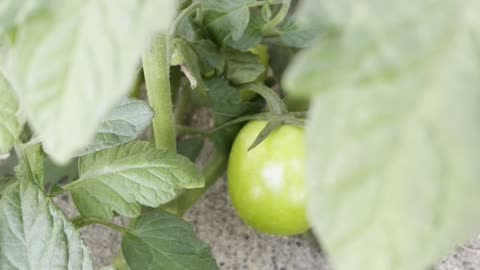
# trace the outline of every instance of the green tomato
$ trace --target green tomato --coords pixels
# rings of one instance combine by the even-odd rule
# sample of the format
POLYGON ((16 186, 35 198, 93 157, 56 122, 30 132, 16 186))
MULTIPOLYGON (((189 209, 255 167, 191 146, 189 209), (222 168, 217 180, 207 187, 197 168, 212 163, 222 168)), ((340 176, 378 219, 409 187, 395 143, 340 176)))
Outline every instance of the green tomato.
POLYGON ((228 167, 228 188, 231 199, 238 214, 244 222, 261 232, 276 235, 293 235, 305 232, 309 227, 305 213, 306 204, 305 169, 304 128, 286 125, 282 126, 272 132, 262 143, 252 150, 246 151, 266 124, 266 121, 252 121, 245 125, 236 138, 232 147, 228 167))

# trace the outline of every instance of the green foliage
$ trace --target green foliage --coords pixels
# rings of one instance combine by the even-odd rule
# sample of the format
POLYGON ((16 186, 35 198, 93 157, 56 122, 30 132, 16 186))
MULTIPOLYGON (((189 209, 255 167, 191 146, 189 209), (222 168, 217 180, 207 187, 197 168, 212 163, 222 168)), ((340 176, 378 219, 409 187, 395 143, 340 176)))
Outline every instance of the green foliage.
MULTIPOLYGON (((93 224, 101 224, 124 234, 122 250, 131 269, 218 269, 208 247, 196 238, 192 228, 179 217, 162 212, 167 210, 182 216, 224 172, 231 144, 242 123, 249 119, 271 120, 272 123, 302 125, 296 114, 288 113, 285 105, 273 90, 263 84, 271 86, 281 80, 272 80, 267 51, 273 45, 290 49, 279 70, 284 69, 295 51, 289 47, 303 47, 308 39, 301 28, 288 15, 291 1, 221 0, 118 0, 75 0, 67 1, 33 0, 20 1, 4 0, 0 5, 0 159, 0 184, 0 269, 79 270, 92 268, 91 261, 78 233, 79 228, 93 224), (52 201, 53 197, 69 191, 80 215, 69 221, 52 201), (193 162, 209 140, 216 146, 201 172, 193 162), (110 222, 114 215, 136 218, 128 229, 110 222), (200 129, 189 127, 197 121, 197 111, 213 117, 200 129), (138 138, 154 138, 155 144, 143 141, 138 138), (140 61, 143 69, 139 72, 140 61)), ((110 269, 129 269, 120 255, 110 269)), ((272 67, 275 77, 279 67, 272 67)), ((261 138, 266 138, 269 132, 263 132, 261 138)))
POLYGON ((199 56, 200 64, 204 71, 202 75, 212 74, 214 71, 218 74, 222 74, 224 70, 225 62, 225 57, 224 55, 211 40, 203 39, 197 41, 193 43, 193 48, 199 56))
POLYGON ((260 63, 258 56, 248 52, 241 52, 237 51, 229 50, 226 56, 226 76, 228 80, 235 84, 242 84, 252 82, 256 80, 261 74, 265 72, 265 68, 263 64, 260 63))
POLYGON ((153 117, 153 112, 146 102, 131 98, 125 98, 111 110, 108 116, 102 121, 97 129, 94 141, 87 146, 85 150, 80 153, 80 155, 84 155, 132 141, 138 138, 144 130, 150 124, 153 117))
POLYGON ((30 124, 43 142, 44 149, 58 162, 64 163, 89 142, 100 122, 110 110, 128 91, 133 82, 137 63, 151 33, 166 29, 175 10, 173 1, 145 0, 147 1, 75 0, 62 2, 47 7, 40 13, 31 17, 15 29, 14 38, 11 38, 2 67, 6 76, 17 93, 30 124))
POLYGON ((209 247, 204 243, 197 239, 191 225, 187 223, 177 216, 164 212, 149 212, 136 220, 130 230, 124 237, 122 243, 122 252, 131 270, 157 269, 160 270, 213 270, 218 268, 214 259, 211 255, 209 247))
POLYGON ((181 64, 182 66, 182 70, 189 80, 192 89, 196 89, 202 91, 206 88, 205 87, 202 76, 202 72, 198 54, 195 51, 192 47, 186 40, 181 38, 173 39, 173 46, 175 51, 179 56, 183 60, 181 64))
MULTIPOLYGON (((216 78, 208 81, 207 85, 209 89, 209 97, 212 104, 212 108, 215 122, 217 126, 227 123, 229 121, 246 113, 250 110, 255 108, 256 104, 243 102, 241 99, 240 90, 230 85, 227 80, 216 78)), ((219 132, 216 132, 213 136, 213 141, 218 149, 223 152, 228 153, 231 145, 240 127, 237 125, 223 129, 219 132)))
POLYGON ((0 199, 4 192, 6 193, 11 184, 15 183, 16 182, 16 178, 12 177, 0 177, 0 199))
POLYGON ((27 179, 21 179, 9 189, 9 193, 3 194, 0 200, 0 244, 0 270, 25 270, 38 269, 61 270, 93 270, 89 253, 80 238, 79 232, 74 228, 63 213, 41 190, 27 179))
POLYGON ((148 142, 136 141, 114 147, 81 157, 79 161, 79 179, 64 187, 67 190, 71 192, 74 202, 83 217, 93 217, 109 221, 113 216, 112 211, 128 217, 137 217, 140 213, 140 205, 155 207, 170 201, 184 188, 201 188, 204 184, 203 177, 194 164, 184 157, 177 154, 159 150, 148 142))
POLYGON ((462 3, 455 1, 417 1, 414 6, 404 1, 390 1, 387 5, 380 1, 312 1, 305 1, 304 15, 315 29, 325 29, 325 35, 312 48, 301 53, 285 77, 284 84, 293 95, 314 97, 313 108, 307 128, 308 185, 310 193, 309 216, 314 230, 338 270, 362 269, 379 270, 405 269, 418 270, 426 269, 446 254, 450 248, 474 235, 480 225, 480 213, 474 206, 480 205, 479 176, 480 127, 478 121, 480 106, 478 43, 480 37, 477 2, 462 3), (325 16, 312 16, 313 10, 324 10, 325 16))
POLYGON ((12 147, 15 142, 16 138, 20 135, 22 126, 18 116, 19 107, 16 98, 13 93, 9 84, 0 72, 0 140, 0 154, 7 153, 12 147))
POLYGON ((217 34, 217 38, 223 40, 230 37, 235 41, 239 40, 242 36, 250 21, 250 11, 249 7, 256 4, 256 0, 237 0, 233 1, 229 0, 222 0, 218 1, 210 0, 204 0, 202 4, 206 10, 205 16, 207 19, 207 27, 217 34))
POLYGON ((38 144, 29 144, 20 146, 23 150, 22 156, 19 159, 19 164, 15 168, 15 172, 16 176, 20 179, 28 179, 33 176, 33 181, 38 187, 42 189, 44 185, 44 161, 43 156, 44 154, 42 150, 41 145, 37 143, 38 144))
POLYGON ((281 44, 287 47, 300 48, 309 48, 314 37, 314 33, 310 30, 304 29, 298 26, 293 20, 289 19, 285 23, 281 25, 277 31, 281 44))
POLYGON ((0 9, 0 36, 4 32, 24 22, 31 16, 46 8, 47 5, 51 5, 52 0, 26 0, 22 1, 12 0, 3 0, 0 9))
POLYGON ((191 138, 180 141, 179 144, 178 142, 177 149, 178 153, 190 159, 190 161, 195 162, 197 158, 201 152, 204 146, 204 139, 200 138, 191 138))

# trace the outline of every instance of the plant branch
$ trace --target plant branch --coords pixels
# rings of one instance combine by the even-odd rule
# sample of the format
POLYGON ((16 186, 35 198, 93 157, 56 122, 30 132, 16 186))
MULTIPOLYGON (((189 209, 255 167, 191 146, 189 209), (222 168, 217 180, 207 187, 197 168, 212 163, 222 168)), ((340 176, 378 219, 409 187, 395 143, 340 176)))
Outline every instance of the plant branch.
POLYGON ((174 36, 179 25, 182 20, 192 14, 200 7, 200 3, 196 2, 194 3, 193 3, 182 11, 179 15, 175 18, 170 27, 169 33, 172 37, 174 36))
POLYGON ((263 26, 262 31, 263 33, 268 34, 274 31, 275 27, 281 23, 285 18, 287 15, 290 8, 291 2, 291 0, 284 0, 282 5, 280 9, 274 18, 272 19, 263 26))
POLYGON ((109 222, 105 221, 95 218, 89 218, 81 216, 77 217, 72 220, 71 221, 75 228, 80 229, 80 228, 94 224, 99 224, 105 226, 122 233, 123 234, 124 234, 128 233, 128 229, 122 226, 109 222))
POLYGON ((155 143, 158 148, 176 152, 175 122, 174 118, 169 76, 170 63, 169 42, 168 36, 164 34, 159 34, 153 43, 152 47, 142 56, 143 65, 149 104, 153 108, 155 115, 153 119, 153 128, 155 143))

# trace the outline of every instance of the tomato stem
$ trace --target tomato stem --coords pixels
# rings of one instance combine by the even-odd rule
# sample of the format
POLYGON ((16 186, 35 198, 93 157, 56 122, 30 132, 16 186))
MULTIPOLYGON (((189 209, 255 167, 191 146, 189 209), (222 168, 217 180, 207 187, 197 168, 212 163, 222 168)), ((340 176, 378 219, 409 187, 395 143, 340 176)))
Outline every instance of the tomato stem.
POLYGON ((273 18, 263 26, 262 31, 264 33, 268 34, 272 32, 275 28, 278 25, 284 20, 287 15, 290 8, 291 2, 291 0, 284 0, 282 5, 280 9, 274 18, 273 18))
POLYGON ((147 88, 148 100, 150 105, 154 111, 155 115, 152 122, 155 143, 158 148, 176 152, 176 145, 175 124, 172 101, 169 77, 170 67, 169 39, 167 35, 160 33, 154 41, 152 46, 142 57, 144 73, 147 88))
POLYGON ((171 36, 173 37, 174 36, 180 22, 185 18, 191 15, 192 14, 200 7, 200 3, 196 2, 194 3, 193 3, 182 11, 181 12, 174 20, 172 23, 169 31, 171 36))
POLYGON ((122 226, 96 218, 91 218, 80 216, 78 217, 77 217, 72 220, 71 221, 75 228, 80 229, 80 228, 94 224, 99 224, 108 227, 117 231, 123 234, 124 234, 128 233, 128 229, 122 226))

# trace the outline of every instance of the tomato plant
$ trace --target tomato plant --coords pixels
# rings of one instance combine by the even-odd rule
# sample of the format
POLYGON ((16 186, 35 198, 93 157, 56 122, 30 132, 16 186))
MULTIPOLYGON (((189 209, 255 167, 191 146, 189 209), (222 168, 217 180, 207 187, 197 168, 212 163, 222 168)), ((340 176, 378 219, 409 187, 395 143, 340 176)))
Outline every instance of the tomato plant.
POLYGON ((73 269, 92 269, 91 258, 79 235, 80 228, 99 223, 123 234, 121 254, 112 266, 121 269, 217 269, 216 261, 205 244, 196 238, 191 227, 181 217, 225 171, 232 143, 245 118, 260 117, 270 122, 286 121, 302 126, 304 116, 289 113, 281 100, 270 87, 281 83, 269 63, 269 49, 276 47, 299 49, 299 43, 293 42, 293 36, 304 38, 303 46, 314 34, 302 28, 286 13, 293 9, 291 1, 187 1, 168 0, 126 1, 68 1, 61 4, 48 0, 31 0, 23 2, 6 0, 0 6, 0 156, 7 161, 0 163, 0 245, 20 247, 15 249, 0 249, 0 269, 30 269, 29 262, 35 261, 36 269, 73 269), (75 218, 67 218, 51 198, 69 192, 79 213, 75 218), (210 125, 197 128, 191 125, 197 111, 210 110, 212 119, 205 119, 210 125), (213 152, 201 169, 196 162, 207 141, 213 142, 213 152), (130 224, 127 228, 111 222, 116 215, 130 219, 130 224), (19 256, 25 258, 18 262, 9 260, 19 256), (28 229, 17 233, 27 223, 28 229))
POLYGON ((262 121, 252 121, 245 125, 237 136, 232 147, 228 167, 228 189, 234 206, 242 219, 254 228, 266 233, 278 235, 291 235, 305 232, 309 227, 306 217, 305 161, 304 144, 304 133, 303 128, 285 125, 274 130, 260 145, 249 151, 247 150, 268 122, 262 121))
POLYGON ((0 269, 93 270, 91 257, 79 234, 81 228, 99 223, 123 234, 121 253, 112 267, 120 269, 219 269, 209 247, 195 236, 193 228, 181 217, 227 169, 227 158, 231 155, 229 174, 231 198, 241 217, 260 232, 288 235, 302 232, 310 225, 336 270, 405 270, 425 270, 456 243, 467 239, 480 228, 479 150, 480 146, 480 105, 478 45, 480 38, 479 1, 389 1, 387 6, 383 1, 271 0, 68 0, 2 0, 0 7, 0 269), (68 192, 79 215, 69 219, 52 199, 68 192), (199 153, 211 146, 212 153, 205 162, 199 162, 199 153), (116 215, 129 219, 129 227, 111 222, 116 215), (197 125, 199 112, 206 112, 203 125, 197 125), (284 162, 282 172, 268 162, 284 162))

